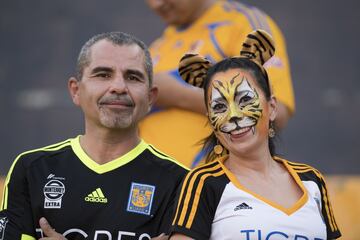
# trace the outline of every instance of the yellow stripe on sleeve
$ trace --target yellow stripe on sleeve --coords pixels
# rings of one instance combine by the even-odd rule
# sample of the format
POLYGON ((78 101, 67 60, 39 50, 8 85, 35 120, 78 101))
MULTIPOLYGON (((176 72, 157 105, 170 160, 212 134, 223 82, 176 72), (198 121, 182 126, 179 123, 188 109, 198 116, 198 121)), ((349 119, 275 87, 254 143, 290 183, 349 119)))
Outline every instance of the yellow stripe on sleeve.
POLYGON ((329 221, 331 229, 331 231, 334 231, 335 229, 333 222, 333 220, 331 216, 329 207, 328 202, 326 191, 324 188, 325 187, 322 187, 322 191, 325 204, 325 208, 329 221))
POLYGON ((35 238, 31 236, 26 234, 22 234, 21 236, 21 240, 37 240, 35 238))
POLYGON ((177 219, 180 207, 182 201, 181 200, 188 181, 191 174, 192 173, 188 173, 185 178, 183 183, 179 197, 178 204, 176 211, 176 212, 172 225, 175 225, 176 219, 177 219))
POLYGON ((224 171, 220 171, 216 173, 207 173, 203 175, 200 177, 200 181, 196 189, 194 200, 190 213, 189 218, 186 225, 186 228, 190 229, 194 220, 196 212, 197 212, 199 200, 200 200, 200 196, 204 183, 205 179, 210 176, 218 177, 224 174, 224 171))
POLYGON ((183 206, 178 224, 179 226, 183 226, 186 215, 187 214, 190 200, 193 195, 192 193, 194 186, 194 184, 199 175, 203 173, 216 170, 222 167, 220 165, 216 165, 213 167, 209 168, 205 168, 195 173, 192 177, 189 184, 189 188, 185 196, 185 200, 183 206))

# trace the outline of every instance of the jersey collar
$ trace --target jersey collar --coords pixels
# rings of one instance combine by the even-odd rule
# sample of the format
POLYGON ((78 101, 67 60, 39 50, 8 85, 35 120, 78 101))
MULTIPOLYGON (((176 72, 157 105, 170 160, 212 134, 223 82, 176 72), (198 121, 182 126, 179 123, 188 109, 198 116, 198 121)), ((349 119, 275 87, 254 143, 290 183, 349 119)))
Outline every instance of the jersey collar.
POLYGON ((287 161, 278 157, 274 157, 274 160, 279 162, 282 163, 293 178, 298 186, 299 186, 303 193, 301 197, 291 207, 287 208, 255 193, 243 186, 232 172, 225 167, 224 162, 228 157, 229 156, 225 156, 223 157, 222 157, 217 160, 223 169, 225 173, 232 183, 239 189, 249 194, 271 206, 274 208, 279 210, 283 212, 288 215, 290 215, 294 213, 298 210, 305 205, 308 200, 308 193, 299 176, 288 166, 287 161))
POLYGON ((71 146, 74 152, 83 164, 93 171, 99 174, 102 174, 111 171, 124 165, 135 159, 138 156, 148 147, 148 144, 141 140, 139 144, 134 148, 125 154, 107 163, 103 164, 99 164, 89 157, 83 149, 80 144, 80 135, 71 140, 71 146))

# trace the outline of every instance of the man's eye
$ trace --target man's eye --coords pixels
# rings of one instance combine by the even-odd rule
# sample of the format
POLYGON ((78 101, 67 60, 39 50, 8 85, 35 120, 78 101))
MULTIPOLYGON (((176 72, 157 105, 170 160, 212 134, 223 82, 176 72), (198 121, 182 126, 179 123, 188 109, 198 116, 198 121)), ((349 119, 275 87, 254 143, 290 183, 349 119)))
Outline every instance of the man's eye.
POLYGON ((139 77, 138 77, 134 75, 129 75, 128 78, 129 80, 134 81, 140 81, 139 77))
POLYGON ((95 76, 98 77, 103 78, 107 78, 106 79, 111 77, 111 74, 107 73, 99 73, 95 76))

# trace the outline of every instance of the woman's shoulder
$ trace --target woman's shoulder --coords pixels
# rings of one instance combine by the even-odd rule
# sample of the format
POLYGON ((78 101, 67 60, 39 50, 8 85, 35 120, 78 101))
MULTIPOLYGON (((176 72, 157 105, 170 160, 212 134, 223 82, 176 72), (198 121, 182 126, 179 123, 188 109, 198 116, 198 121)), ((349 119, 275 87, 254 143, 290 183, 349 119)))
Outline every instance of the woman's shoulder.
POLYGON ((285 165, 290 171, 294 171, 301 179, 302 180, 316 180, 316 182, 324 182, 324 178, 321 172, 316 168, 308 164, 297 162, 290 161, 286 159, 279 157, 274 157, 274 159, 278 161, 282 161, 285 165))
POLYGON ((188 172, 187 176, 186 176, 184 181, 187 182, 198 183, 206 186, 215 184, 216 186, 219 181, 222 183, 225 175, 224 169, 223 171, 222 164, 217 160, 215 160, 208 163, 206 163, 195 168, 188 172))

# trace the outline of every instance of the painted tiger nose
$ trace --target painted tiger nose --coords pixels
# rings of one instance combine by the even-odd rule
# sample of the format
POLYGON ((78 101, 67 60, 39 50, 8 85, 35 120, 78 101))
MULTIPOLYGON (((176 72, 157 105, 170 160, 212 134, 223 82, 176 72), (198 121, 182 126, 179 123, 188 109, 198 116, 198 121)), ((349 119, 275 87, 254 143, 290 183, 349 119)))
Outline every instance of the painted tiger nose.
POLYGON ((235 122, 241 119, 241 118, 237 116, 234 116, 230 118, 229 121, 230 122, 235 122))

